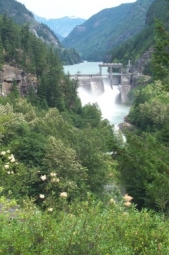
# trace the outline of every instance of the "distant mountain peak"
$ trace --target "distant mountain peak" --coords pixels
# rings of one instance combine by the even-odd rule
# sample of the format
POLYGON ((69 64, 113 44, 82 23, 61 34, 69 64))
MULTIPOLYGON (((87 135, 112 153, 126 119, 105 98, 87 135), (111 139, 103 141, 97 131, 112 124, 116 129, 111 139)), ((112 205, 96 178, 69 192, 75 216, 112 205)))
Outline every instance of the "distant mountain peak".
POLYGON ((81 19, 78 17, 74 16, 70 16, 71 19, 81 19))
POLYGON ((58 34, 63 37, 69 36, 67 35, 78 25, 80 25, 86 21, 87 20, 74 16, 66 16, 61 18, 51 19, 46 19, 42 17, 40 17, 36 15, 34 15, 35 19, 39 22, 46 24, 51 29, 58 35, 58 34))

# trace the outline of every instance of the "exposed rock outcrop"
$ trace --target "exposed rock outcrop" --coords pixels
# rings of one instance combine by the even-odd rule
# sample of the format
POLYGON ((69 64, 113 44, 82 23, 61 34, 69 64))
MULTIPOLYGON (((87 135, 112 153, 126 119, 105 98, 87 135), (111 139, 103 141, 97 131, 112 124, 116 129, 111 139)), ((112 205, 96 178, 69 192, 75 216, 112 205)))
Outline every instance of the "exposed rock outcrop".
POLYGON ((121 99, 121 103, 124 104, 126 104, 128 101, 128 94, 131 89, 131 86, 129 85, 122 85, 124 86, 120 86, 121 99))
POLYGON ((9 65, 5 64, 7 65, 4 65, 2 71, 0 71, 0 95, 7 95, 11 89, 13 82, 16 81, 18 86, 18 90, 20 91, 21 95, 23 95, 27 93, 29 87, 32 86, 35 88, 37 88, 37 78, 36 76, 29 73, 27 73, 22 69, 9 65))
POLYGON ((132 73, 137 72, 141 74, 143 74, 145 70, 147 64, 149 64, 150 60, 151 62, 153 52, 153 48, 151 48, 143 54, 140 58, 136 60, 132 67, 132 73))
POLYGON ((138 59, 133 64, 131 68, 131 84, 132 88, 137 86, 141 84, 142 85, 147 85, 151 80, 151 76, 147 75, 144 74, 149 72, 146 71, 147 66, 149 65, 152 58, 153 50, 153 48, 151 48, 147 51, 138 59))
POLYGON ((119 124, 119 128, 124 135, 126 132, 127 131, 131 131, 131 132, 135 130, 135 127, 131 124, 128 122, 124 122, 119 124))

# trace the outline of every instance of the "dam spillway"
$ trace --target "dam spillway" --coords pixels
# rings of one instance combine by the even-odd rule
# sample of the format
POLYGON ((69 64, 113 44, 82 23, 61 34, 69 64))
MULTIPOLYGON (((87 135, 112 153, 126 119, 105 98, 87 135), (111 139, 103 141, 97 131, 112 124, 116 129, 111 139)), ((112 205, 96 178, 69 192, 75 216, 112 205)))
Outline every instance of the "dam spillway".
POLYGON ((104 93, 104 83, 109 84, 109 85, 113 90, 113 86, 118 86, 118 88, 120 92, 121 99, 121 103, 126 103, 128 99, 127 96, 131 88, 130 81, 131 74, 130 71, 131 66, 129 61, 128 65, 127 65, 126 69, 123 68, 123 64, 119 63, 106 63, 100 64, 98 65, 100 70, 99 73, 95 74, 89 74, 91 73, 86 74, 82 74, 79 72, 74 75, 70 75, 70 78, 76 80, 78 84, 78 87, 83 89, 94 96, 95 97, 97 97, 104 93), (104 71, 106 67, 106 73, 102 72, 104 71))
MULTIPOLYGON (((128 72, 126 67, 122 69, 123 81, 122 79, 123 86, 119 85, 119 82, 114 81, 115 85, 110 86, 110 78, 109 73, 107 68, 104 68, 101 76, 98 69, 100 62, 89 62, 85 61, 79 64, 64 66, 64 71, 68 74, 71 79, 75 79, 78 84, 77 92, 81 101, 83 107, 87 104, 92 104, 96 103, 100 109, 102 113, 102 117, 110 121, 111 124, 117 125, 122 122, 124 117, 128 114, 130 107, 125 104, 127 101, 127 91, 131 89, 130 82, 131 72, 128 72), (126 99, 125 97, 125 93, 122 92, 126 90, 126 99), (92 94, 94 90, 94 95, 92 94), (97 91, 96 93, 95 88, 97 91)), ((113 71, 113 76, 115 73, 113 69, 113 71)))
POLYGON ((118 86, 119 92, 120 90, 121 103, 126 103, 127 101, 127 95, 131 88, 130 83, 130 77, 124 74, 104 75, 94 75, 88 74, 82 75, 70 75, 71 79, 73 79, 77 80, 78 84, 78 87, 83 89, 87 92, 91 94, 95 97, 97 97, 104 93, 105 92, 105 88, 104 84, 109 85, 112 90, 114 86, 118 86))
POLYGON ((96 97, 102 95, 100 94, 104 93, 104 86, 103 81, 101 77, 97 76, 89 75, 91 76, 82 76, 78 77, 78 86, 82 88, 86 91, 90 93, 94 96, 96 97))

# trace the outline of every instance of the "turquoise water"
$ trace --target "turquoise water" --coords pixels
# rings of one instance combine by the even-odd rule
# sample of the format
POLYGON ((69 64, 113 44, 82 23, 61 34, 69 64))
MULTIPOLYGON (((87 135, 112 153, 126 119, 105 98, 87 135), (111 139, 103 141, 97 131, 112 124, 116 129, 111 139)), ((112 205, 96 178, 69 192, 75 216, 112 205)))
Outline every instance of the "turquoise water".
MULTIPOLYGON (((108 119, 110 123, 115 125, 116 126, 124 121, 124 118, 128 113, 130 109, 128 106, 122 105, 117 103, 117 99, 119 96, 120 92, 118 88, 119 87, 114 85, 112 89, 106 80, 107 79, 103 79, 104 87, 104 93, 98 97, 94 97, 92 94, 87 92, 81 88, 78 89, 78 93, 82 103, 82 105, 84 105, 88 103, 97 103, 102 112, 102 116, 104 119, 108 119)), ((74 74, 80 73, 81 74, 95 74, 99 73, 99 66, 100 62, 86 62, 82 63, 68 66, 64 66, 64 69, 65 73, 74 74)), ((107 74, 107 69, 103 67, 103 74, 107 74)))
MULTIPOLYGON (((98 65, 102 63, 100 62, 83 62, 83 63, 72 65, 64 66, 64 69, 67 74, 68 72, 73 75, 78 74, 76 73, 85 74, 98 74, 99 72, 99 67, 98 65)), ((107 73, 106 69, 105 72, 107 73)))

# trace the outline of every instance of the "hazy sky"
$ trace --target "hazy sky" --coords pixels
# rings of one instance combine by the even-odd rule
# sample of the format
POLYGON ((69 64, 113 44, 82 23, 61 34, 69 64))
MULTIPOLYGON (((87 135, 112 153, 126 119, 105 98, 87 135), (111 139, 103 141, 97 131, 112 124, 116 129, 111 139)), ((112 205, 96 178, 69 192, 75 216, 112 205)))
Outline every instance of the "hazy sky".
POLYGON ((122 3, 129 3, 137 1, 135 0, 16 0, 19 2, 25 5, 27 9, 39 16, 47 18, 47 19, 52 18, 60 18, 66 16, 74 16, 87 19, 96 13, 103 9, 108 8, 114 7, 119 5, 122 3))

